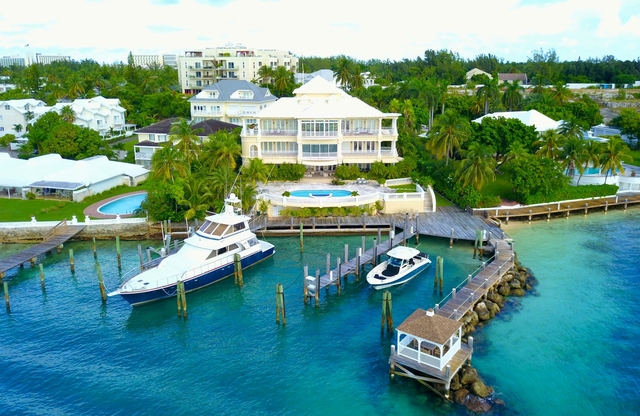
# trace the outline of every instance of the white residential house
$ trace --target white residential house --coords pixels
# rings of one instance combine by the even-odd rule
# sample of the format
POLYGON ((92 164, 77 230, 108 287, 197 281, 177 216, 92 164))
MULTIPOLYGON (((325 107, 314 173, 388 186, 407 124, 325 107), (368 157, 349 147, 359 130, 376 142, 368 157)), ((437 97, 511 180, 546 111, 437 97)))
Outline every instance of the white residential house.
POLYGON ((339 164, 357 164, 362 170, 368 170, 373 162, 377 161, 394 164, 402 160, 396 146, 398 137, 397 126, 398 113, 383 113, 377 109, 350 95, 321 77, 317 77, 293 91, 295 96, 280 99, 256 114, 257 128, 253 129, 245 122, 241 136, 243 163, 248 163, 251 158, 260 158, 266 163, 278 164, 289 163, 297 163, 306 165, 309 172, 318 171, 331 174, 339 164))
POLYGON ((55 111, 59 114, 64 106, 70 106, 74 111, 76 120, 74 124, 97 131, 103 136, 112 129, 117 132, 123 132, 127 126, 125 124, 125 118, 126 110, 120 104, 120 100, 116 98, 106 98, 99 96, 89 99, 77 99, 70 103, 58 103, 51 107, 46 107, 38 108, 35 112, 36 118, 49 111, 55 111))
POLYGON ((530 110, 528 111, 498 112, 485 115, 471 121, 481 123, 485 117, 494 118, 514 118, 519 120, 524 124, 528 126, 534 126, 539 134, 548 130, 560 128, 562 121, 556 121, 539 112, 536 110, 530 110))
POLYGON ((492 79, 492 75, 489 73, 478 68, 474 68, 468 71, 467 70, 465 77, 467 81, 471 80, 472 77, 476 75, 484 75, 488 77, 490 79, 492 79))
POLYGON ((189 100, 191 107, 191 119, 197 122, 212 119, 240 125, 246 120, 246 124, 256 123, 255 117, 258 112, 276 102, 277 98, 271 94, 268 88, 260 87, 246 80, 222 80, 215 84, 207 87, 189 100))
MULTIPOLYGON (((135 131, 138 138, 138 142, 134 147, 134 155, 135 163, 144 167, 150 170, 151 164, 151 160, 154 153, 162 148, 161 144, 171 141, 170 132, 173 124, 180 120, 177 118, 171 118, 148 126, 135 131)), ((202 129, 198 136, 203 140, 206 140, 210 134, 214 134, 217 130, 233 130, 240 127, 236 125, 213 119, 209 119, 193 124, 192 130, 202 129)))
POLYGON ((289 51, 265 49, 253 49, 240 45, 228 45, 221 47, 185 51, 183 56, 177 57, 177 66, 182 93, 196 94, 202 91, 204 87, 215 84, 217 80, 245 80, 249 81, 260 78, 258 74, 260 67, 267 66, 274 69, 278 66, 282 66, 295 73, 297 68, 298 58, 292 55, 289 51))
POLYGON ((45 107, 46 105, 43 101, 34 99, 22 99, 18 100, 14 100, 0 101, 0 136, 7 134, 13 134, 18 137, 25 133, 28 122, 29 115, 35 116, 37 111, 45 107), (17 124, 22 126, 22 132, 16 132, 15 127, 17 124))

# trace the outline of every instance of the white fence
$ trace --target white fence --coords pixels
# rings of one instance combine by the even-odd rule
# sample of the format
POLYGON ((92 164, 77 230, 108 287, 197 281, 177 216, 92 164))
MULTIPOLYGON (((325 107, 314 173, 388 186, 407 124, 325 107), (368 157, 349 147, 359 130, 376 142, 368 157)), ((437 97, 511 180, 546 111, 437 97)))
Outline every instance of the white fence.
MULTIPOLYGON (((119 217, 112 219, 91 219, 86 216, 84 222, 78 221, 74 215, 71 221, 67 221, 67 225, 76 225, 97 226, 108 225, 131 224, 137 224, 144 223, 148 221, 146 218, 119 218, 119 217)), ((37 221, 33 216, 31 221, 17 222, 0 222, 0 229, 7 228, 32 228, 36 227, 49 228, 53 227, 60 223, 60 221, 37 221)))

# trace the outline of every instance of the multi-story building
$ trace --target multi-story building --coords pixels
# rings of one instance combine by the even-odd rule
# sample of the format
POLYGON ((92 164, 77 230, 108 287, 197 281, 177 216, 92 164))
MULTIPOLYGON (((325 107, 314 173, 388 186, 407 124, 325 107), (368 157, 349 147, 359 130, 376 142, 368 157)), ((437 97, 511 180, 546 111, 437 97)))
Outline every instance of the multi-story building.
POLYGON ((40 53, 36 53, 35 56, 35 63, 40 64, 49 64, 56 61, 70 61, 71 57, 69 56, 53 55, 43 55, 40 53))
POLYGON ((140 54, 138 55, 132 55, 134 64, 138 66, 147 68, 153 66, 169 66, 175 68, 177 67, 176 55, 168 54, 140 54))
POLYGON ((251 158, 260 158, 266 163, 278 164, 295 163, 306 165, 308 171, 321 171, 330 174, 339 164, 355 164, 364 170, 368 170, 373 162, 378 161, 392 164, 401 161, 396 146, 398 137, 397 126, 398 113, 383 113, 377 109, 350 95, 321 77, 317 77, 293 91, 296 96, 289 98, 281 98, 273 104, 260 111, 256 116, 257 130, 252 129, 247 124, 243 124, 242 139, 242 151, 243 163, 248 163, 251 158))
POLYGON ((12 134, 19 136, 26 132, 27 125, 31 119, 35 117, 37 111, 47 107, 43 101, 32 99, 21 99, 19 100, 14 100, 0 101, 0 136, 7 134, 12 134), (19 125, 23 128, 17 128, 21 131, 16 131, 16 126, 19 125))
POLYGON ((5 56, 0 58, 0 66, 4 67, 8 67, 14 65, 21 66, 25 66, 26 62, 25 58, 17 56, 5 56))
POLYGON ((196 94, 201 91, 207 86, 212 85, 218 80, 245 80, 249 81, 260 78, 258 74, 260 67, 266 66, 274 69, 280 65, 295 73, 297 68, 298 58, 294 57, 290 52, 286 51, 259 49, 250 49, 240 45, 187 51, 182 56, 178 57, 178 71, 182 92, 189 94, 196 94))
POLYGON ((61 112, 63 107, 70 106, 73 110, 75 114, 75 120, 74 124, 94 130, 98 131, 103 136, 113 128, 113 131, 122 132, 125 128, 125 117, 126 111, 120 104, 120 100, 116 98, 105 98, 100 96, 89 99, 77 99, 70 103, 58 103, 51 107, 42 106, 34 110, 36 120, 46 112, 51 111, 61 112))
MULTIPOLYGON (((148 126, 135 131, 138 137, 138 142, 134 147, 134 155, 135 163, 149 169, 151 168, 151 162, 153 154, 160 149, 163 143, 167 145, 171 138, 171 129, 173 124, 180 120, 177 118, 171 118, 148 126)), ((192 124, 191 129, 199 131, 198 135, 202 141, 207 140, 208 136, 220 130, 231 131, 239 127, 237 125, 216 120, 211 119, 192 124)))
POLYGON ((222 80, 215 84, 208 86, 189 100, 191 107, 191 118, 196 122, 209 119, 213 119, 240 125, 248 125, 256 123, 255 116, 259 111, 276 102, 277 98, 271 94, 268 88, 260 87, 246 80, 222 80))

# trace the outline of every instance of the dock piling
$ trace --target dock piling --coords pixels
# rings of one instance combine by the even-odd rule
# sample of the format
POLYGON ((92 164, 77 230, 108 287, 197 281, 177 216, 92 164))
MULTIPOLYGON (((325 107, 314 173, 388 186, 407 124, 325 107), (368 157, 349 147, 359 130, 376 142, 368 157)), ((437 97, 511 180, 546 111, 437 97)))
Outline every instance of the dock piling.
POLYGON ((319 304, 319 300, 320 276, 320 269, 316 269, 315 286, 315 305, 317 308, 319 304))
POLYGON ((44 274, 43 265, 41 262, 39 265, 40 275, 41 287, 44 291, 45 287, 44 274))
POLYGON ((93 253, 94 259, 97 259, 97 251, 96 238, 94 237, 92 237, 93 249, 93 253))
POLYGON ((338 294, 342 293, 341 292, 341 269, 342 265, 341 264, 341 260, 339 256, 337 259, 337 280, 338 294))
POLYGON ((147 248, 146 251, 147 262, 151 262, 151 249, 149 248, 147 248))
POLYGON ((440 286, 440 291, 442 294, 443 288, 443 279, 444 281, 443 272, 443 259, 441 256, 437 256, 436 261, 436 267, 434 277, 434 292, 436 292, 438 287, 438 282, 440 286))
POLYGON ((278 283, 276 286, 276 323, 279 323, 281 318, 283 325, 286 325, 286 313, 285 306, 284 293, 282 284, 278 283))
POLYGON ((362 250, 361 248, 357 248, 356 255, 356 268, 355 272, 356 276, 356 283, 359 279, 361 270, 360 271, 361 265, 361 256, 362 250))
POLYGON ((104 304, 107 300, 106 291, 103 279, 101 268, 99 263, 96 263, 97 278, 98 280, 101 298, 104 304))
POLYGON ((388 332, 392 333, 393 331, 392 303, 392 298, 391 294, 388 290, 383 293, 382 305, 381 328, 381 334, 384 334, 385 326, 388 332))
POLYGON ((304 252, 304 248, 303 229, 303 223, 301 220, 299 224, 300 240, 300 251, 301 253, 304 252))
POLYGON ((586 217, 588 213, 588 208, 589 204, 587 203, 585 203, 584 216, 586 217))
POLYGON ((241 256, 239 253, 235 253, 237 254, 234 254, 234 271, 235 283, 242 287, 243 285, 243 276, 242 271, 241 256))
POLYGON ((451 234, 449 242, 450 249, 451 247, 452 249, 454 237, 454 228, 451 228, 451 234))
POLYGON ((118 268, 121 268, 121 261, 120 242, 120 237, 118 236, 116 236, 116 248, 117 254, 118 268))
POLYGON ((374 237, 373 244, 372 261, 373 267, 376 267, 377 263, 377 241, 379 241, 375 238, 374 237))
POLYGON ((141 244, 138 244, 137 249, 138 247, 138 252, 140 265, 140 269, 143 270, 144 270, 144 268, 143 263, 144 265, 142 250, 141 244))
POLYGON ((348 244, 345 244, 344 247, 344 261, 346 264, 349 260, 348 254, 349 248, 348 244))
POLYGON ((303 288, 304 300, 304 304, 306 304, 308 300, 308 288, 307 284, 308 270, 308 265, 304 265, 303 268, 303 288))
POLYGON ((331 257, 330 253, 327 253, 326 256, 326 274, 328 275, 330 271, 330 265, 331 257))
POLYGON ((552 208, 548 208, 547 218, 547 222, 549 222, 550 221, 551 209, 552 208))
POLYGON ((605 204, 604 213, 607 214, 608 208, 608 204, 609 204, 608 200, 604 202, 606 203, 605 204))
POLYGON ((75 272, 74 259, 73 249, 70 249, 69 252, 69 259, 70 269, 73 274, 75 272))
POLYGON ((415 233, 416 243, 419 244, 419 234, 420 236, 418 225, 418 215, 415 215, 415 233))
POLYGON ((8 286, 8 282, 4 281, 3 283, 4 295, 5 299, 5 303, 7 311, 10 311, 10 300, 8 286))

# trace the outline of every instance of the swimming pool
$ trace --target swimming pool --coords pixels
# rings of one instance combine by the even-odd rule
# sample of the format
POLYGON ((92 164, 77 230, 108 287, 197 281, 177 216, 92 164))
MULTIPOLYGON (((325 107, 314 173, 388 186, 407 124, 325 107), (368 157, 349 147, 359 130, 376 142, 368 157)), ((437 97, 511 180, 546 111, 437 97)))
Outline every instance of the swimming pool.
POLYGON ((348 190, 336 189, 330 190, 322 189, 317 190, 299 190, 291 191, 290 193, 292 197, 306 197, 310 198, 331 197, 340 197, 351 196, 352 191, 348 190))
POLYGON ((131 214, 140 209, 140 205, 147 195, 146 191, 145 193, 136 194, 127 196, 114 200, 103 205, 98 208, 98 211, 103 214, 115 215, 119 214, 122 215, 131 214))

